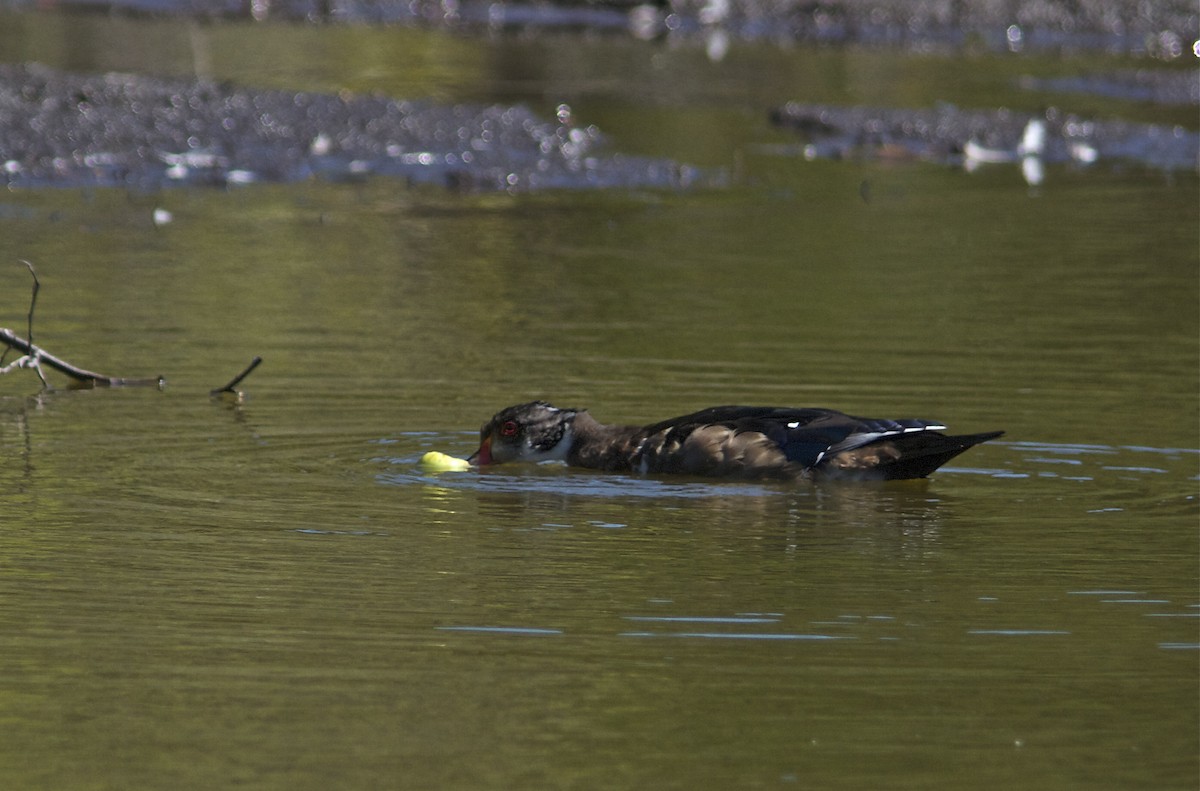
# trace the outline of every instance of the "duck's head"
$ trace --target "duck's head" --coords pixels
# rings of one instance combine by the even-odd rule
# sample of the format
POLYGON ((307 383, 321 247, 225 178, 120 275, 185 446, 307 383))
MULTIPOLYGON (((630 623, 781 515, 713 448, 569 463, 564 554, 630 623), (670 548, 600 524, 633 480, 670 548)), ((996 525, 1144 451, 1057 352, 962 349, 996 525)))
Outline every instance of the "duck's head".
POLYGON ((532 461, 565 460, 574 440, 572 426, 578 410, 559 409, 541 400, 504 408, 481 428, 481 443, 478 450, 468 458, 468 462, 482 466, 513 461, 532 461))

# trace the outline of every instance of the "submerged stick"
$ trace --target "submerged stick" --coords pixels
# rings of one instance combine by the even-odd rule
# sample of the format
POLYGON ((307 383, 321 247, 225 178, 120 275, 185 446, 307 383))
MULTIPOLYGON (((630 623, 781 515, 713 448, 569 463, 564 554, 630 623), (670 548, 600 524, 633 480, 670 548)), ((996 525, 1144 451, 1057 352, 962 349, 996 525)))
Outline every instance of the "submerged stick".
POLYGON ((236 394, 236 387, 264 360, 259 356, 255 356, 248 366, 223 387, 214 389, 210 391, 210 395, 215 397, 225 393, 236 394))

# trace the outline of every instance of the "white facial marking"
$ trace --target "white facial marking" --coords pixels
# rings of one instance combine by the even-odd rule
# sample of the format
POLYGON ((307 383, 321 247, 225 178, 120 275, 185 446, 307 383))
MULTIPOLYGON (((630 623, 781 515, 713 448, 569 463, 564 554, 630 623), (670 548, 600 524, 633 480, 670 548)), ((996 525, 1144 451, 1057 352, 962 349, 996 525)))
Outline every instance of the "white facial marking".
POLYGON ((529 460, 538 462, 549 461, 566 461, 569 450, 573 443, 573 428, 567 424, 560 440, 548 450, 542 451, 526 446, 524 457, 529 460))

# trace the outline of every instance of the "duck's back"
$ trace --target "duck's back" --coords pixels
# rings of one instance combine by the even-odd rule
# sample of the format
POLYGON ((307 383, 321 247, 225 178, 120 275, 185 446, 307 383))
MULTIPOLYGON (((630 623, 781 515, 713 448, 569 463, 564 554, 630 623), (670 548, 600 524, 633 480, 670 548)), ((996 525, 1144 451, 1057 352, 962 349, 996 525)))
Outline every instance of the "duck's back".
POLYGON ((939 433, 945 426, 928 420, 859 418, 833 410, 814 408, 731 406, 713 407, 644 427, 645 439, 633 459, 632 468, 643 472, 678 473, 719 477, 796 479, 809 477, 897 479, 923 477, 963 451, 1002 432, 953 437, 939 433))

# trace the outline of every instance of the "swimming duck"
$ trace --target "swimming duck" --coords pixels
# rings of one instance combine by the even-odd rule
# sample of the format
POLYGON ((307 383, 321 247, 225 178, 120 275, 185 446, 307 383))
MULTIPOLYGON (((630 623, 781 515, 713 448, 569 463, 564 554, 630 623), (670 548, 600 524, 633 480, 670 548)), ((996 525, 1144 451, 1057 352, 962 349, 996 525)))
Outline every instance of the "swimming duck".
POLYGON ((740 406, 719 406, 645 426, 609 425, 598 422, 585 409, 562 409, 540 400, 504 408, 482 426, 480 447, 467 461, 480 466, 516 461, 563 461, 572 466, 609 471, 680 474, 743 479, 819 480, 826 479, 879 480, 922 478, 972 446, 1002 435, 1003 431, 951 436, 941 433, 947 426, 928 420, 858 418, 830 409, 740 406))

